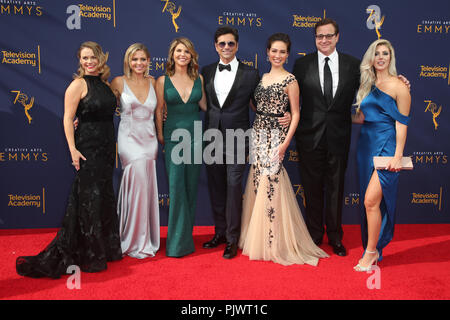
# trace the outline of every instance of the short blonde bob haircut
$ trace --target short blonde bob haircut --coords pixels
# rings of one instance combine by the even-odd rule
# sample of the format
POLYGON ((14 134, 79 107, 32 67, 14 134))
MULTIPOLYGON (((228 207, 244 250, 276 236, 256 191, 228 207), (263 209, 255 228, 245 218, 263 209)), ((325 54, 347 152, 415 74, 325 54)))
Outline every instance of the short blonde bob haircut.
MULTIPOLYGON (((133 56, 137 51, 142 50, 145 54, 148 60, 149 58, 150 60, 150 54, 147 48, 144 44, 140 43, 135 43, 131 45, 130 45, 126 51, 124 56, 123 69, 124 75, 128 78, 132 77, 131 76, 132 71, 130 66, 131 64, 131 60, 133 56)), ((149 71, 147 67, 147 69, 145 72, 145 76, 149 76, 149 71)))

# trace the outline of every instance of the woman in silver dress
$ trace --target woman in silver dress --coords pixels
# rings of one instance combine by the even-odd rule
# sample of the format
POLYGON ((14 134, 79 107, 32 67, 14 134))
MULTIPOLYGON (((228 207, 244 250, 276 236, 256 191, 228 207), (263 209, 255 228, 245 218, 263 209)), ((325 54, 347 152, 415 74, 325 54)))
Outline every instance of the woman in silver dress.
POLYGON ((150 58, 148 50, 143 44, 135 43, 127 49, 124 58, 124 75, 116 77, 111 84, 112 91, 120 101, 121 119, 118 134, 118 151, 123 171, 119 192, 117 208, 120 222, 120 231, 122 254, 137 258, 144 258, 154 256, 160 245, 160 229, 156 166, 158 144, 154 121, 154 113, 156 106, 155 80, 148 73, 150 58))

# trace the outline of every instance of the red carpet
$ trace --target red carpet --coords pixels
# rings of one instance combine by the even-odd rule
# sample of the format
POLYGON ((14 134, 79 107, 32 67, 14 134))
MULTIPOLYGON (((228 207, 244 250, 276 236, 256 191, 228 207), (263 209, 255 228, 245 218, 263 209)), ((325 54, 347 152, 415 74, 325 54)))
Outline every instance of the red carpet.
POLYGON ((450 299, 450 224, 437 225, 397 225, 394 239, 384 252, 384 259, 380 264, 380 289, 368 289, 367 280, 375 274, 355 272, 352 268, 362 254, 359 225, 344 225, 344 242, 349 252, 348 257, 339 257, 333 254, 325 239, 322 248, 331 256, 320 261, 318 267, 304 265, 282 266, 271 262, 251 261, 239 251, 238 256, 230 261, 222 258, 224 246, 212 250, 202 249, 201 244, 212 236, 214 227, 195 227, 194 237, 197 250, 194 254, 181 258, 167 258, 164 253, 167 227, 163 227, 161 248, 156 257, 140 260, 127 257, 120 261, 108 264, 108 270, 96 274, 81 273, 81 289, 68 289, 66 283, 69 275, 57 280, 24 278, 17 275, 15 271, 16 256, 38 254, 55 236, 55 229, 37 230, 0 230, 0 300, 37 299, 72 299, 107 300, 111 299, 192 300, 302 300, 318 299, 393 300, 401 299, 414 300, 418 299, 433 300, 450 299))

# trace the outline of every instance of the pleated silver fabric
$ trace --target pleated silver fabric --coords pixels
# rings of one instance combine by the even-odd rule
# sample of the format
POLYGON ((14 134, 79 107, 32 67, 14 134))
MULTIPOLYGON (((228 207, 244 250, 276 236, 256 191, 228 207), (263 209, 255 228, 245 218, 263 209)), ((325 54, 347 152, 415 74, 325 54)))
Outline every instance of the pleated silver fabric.
POLYGON ((154 256, 160 247, 160 229, 158 195, 156 169, 156 162, 158 146, 154 121, 154 113, 156 106, 156 96, 154 88, 150 83, 148 96, 143 104, 136 98, 124 79, 124 88, 120 99, 121 105, 121 119, 118 134, 118 151, 123 170, 119 191, 117 208, 120 222, 120 232, 122 254, 141 259, 154 256))

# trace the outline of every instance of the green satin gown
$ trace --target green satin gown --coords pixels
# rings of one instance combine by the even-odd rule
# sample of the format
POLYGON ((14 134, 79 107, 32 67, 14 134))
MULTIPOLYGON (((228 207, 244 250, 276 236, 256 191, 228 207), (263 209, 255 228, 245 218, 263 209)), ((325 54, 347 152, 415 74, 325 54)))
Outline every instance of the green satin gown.
MULTIPOLYGON (((170 202, 169 203, 168 232, 166 246, 166 256, 180 257, 194 252, 194 243, 192 235, 195 217, 197 198, 198 183, 201 166, 201 157, 199 163, 194 163, 194 153, 201 154, 202 143, 201 130, 199 137, 194 137, 194 122, 200 121, 199 107, 198 103, 202 96, 201 79, 197 78, 194 83, 191 94, 186 104, 182 99, 168 76, 166 75, 164 85, 164 96, 167 107, 167 119, 164 124, 165 158, 165 164, 168 177, 170 202), (184 160, 179 163, 180 158, 184 160)), ((197 126, 202 124, 197 122, 197 126)))

